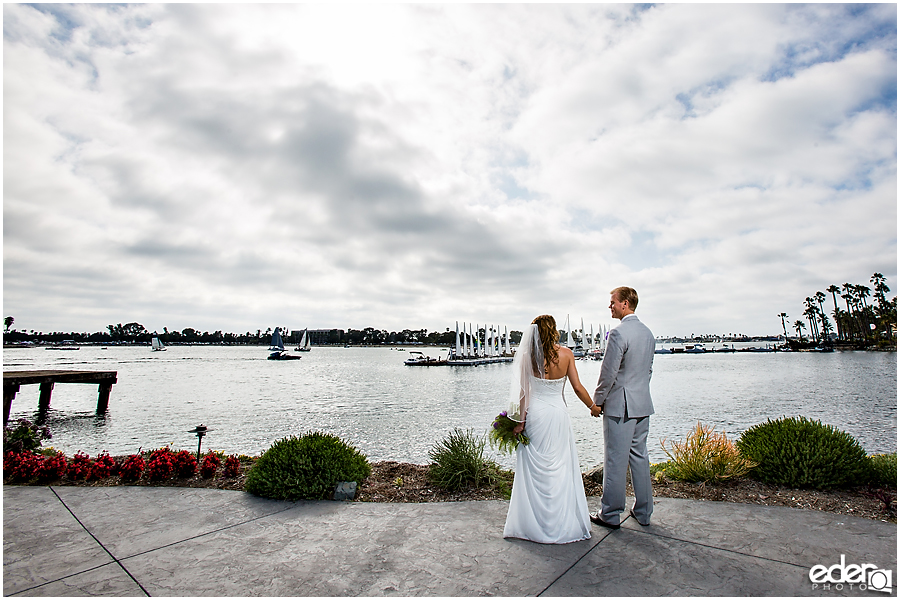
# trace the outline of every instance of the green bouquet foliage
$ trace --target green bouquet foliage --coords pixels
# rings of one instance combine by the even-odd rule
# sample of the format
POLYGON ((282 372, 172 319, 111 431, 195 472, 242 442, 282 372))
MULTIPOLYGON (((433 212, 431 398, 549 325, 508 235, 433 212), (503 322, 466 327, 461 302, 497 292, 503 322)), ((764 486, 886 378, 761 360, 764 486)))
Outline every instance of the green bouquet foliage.
POLYGON ((511 454, 515 452, 519 444, 528 445, 530 442, 529 438, 523 432, 515 434, 514 429, 519 423, 508 417, 505 410, 497 416, 492 424, 489 435, 491 446, 498 449, 502 453, 507 454, 511 454))
POLYGON ((275 442, 259 459, 249 472, 245 486, 246 491, 259 496, 282 500, 321 500, 331 498, 337 482, 352 481, 359 483, 370 474, 371 468, 365 456, 356 449, 335 436, 319 432, 309 432, 300 437, 291 436, 275 442))
POLYGON ((832 426, 800 416, 768 421, 752 427, 745 431, 736 443, 741 453, 758 464, 751 472, 752 476, 764 482, 796 488, 824 489, 850 487, 866 483, 869 479, 870 465, 864 450, 852 436, 832 426))
POLYGON ((869 459, 870 464, 871 484, 877 486, 886 486, 896 489, 897 485, 897 453, 891 453, 889 454, 879 454, 870 456, 869 459))
POLYGON ((459 490, 469 485, 494 484, 499 476, 499 465, 484 457, 485 441, 482 437, 478 437, 470 430, 455 428, 447 437, 435 444, 429 452, 429 456, 432 462, 429 466, 429 478, 435 485, 451 491, 459 490))

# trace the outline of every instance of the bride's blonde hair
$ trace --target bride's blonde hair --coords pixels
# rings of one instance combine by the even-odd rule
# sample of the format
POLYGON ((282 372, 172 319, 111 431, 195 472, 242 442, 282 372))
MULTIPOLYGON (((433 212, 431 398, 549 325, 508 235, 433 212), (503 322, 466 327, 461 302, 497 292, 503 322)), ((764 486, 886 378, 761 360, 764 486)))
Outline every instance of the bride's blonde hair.
POLYGON ((550 315, 542 315, 535 318, 532 323, 537 325, 545 362, 541 369, 544 373, 549 369, 549 365, 558 362, 558 354, 557 345, 559 338, 559 332, 557 328, 555 319, 550 315))

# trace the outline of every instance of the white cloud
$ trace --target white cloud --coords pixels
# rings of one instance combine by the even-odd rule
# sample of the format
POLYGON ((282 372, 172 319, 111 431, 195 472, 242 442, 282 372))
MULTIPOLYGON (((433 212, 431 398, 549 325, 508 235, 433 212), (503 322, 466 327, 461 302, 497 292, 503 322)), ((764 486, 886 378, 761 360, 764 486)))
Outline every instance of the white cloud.
POLYGON ((662 5, 645 9, 615 5, 360 5, 180 5, 4 5, 4 309, 21 328, 99 330, 109 323, 138 320, 151 329, 254 330, 271 325, 442 329, 457 320, 504 323, 515 328, 541 312, 607 323, 607 290, 631 284, 642 293, 641 312, 658 334, 737 331, 766 334, 780 329, 777 312, 799 313, 803 298, 831 283, 864 282, 877 270, 896 288, 896 14, 884 6, 794 5, 662 5))

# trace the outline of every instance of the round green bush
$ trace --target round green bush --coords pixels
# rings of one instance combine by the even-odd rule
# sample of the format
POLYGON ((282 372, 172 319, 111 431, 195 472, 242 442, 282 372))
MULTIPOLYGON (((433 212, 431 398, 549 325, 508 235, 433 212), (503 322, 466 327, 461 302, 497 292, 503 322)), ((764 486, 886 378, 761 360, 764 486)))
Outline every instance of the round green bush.
POLYGON ((275 442, 259 459, 248 474, 245 486, 246 491, 259 496, 283 500, 316 500, 331 499, 336 483, 348 481, 360 482, 368 476, 371 469, 365 456, 336 436, 318 432, 309 432, 300 437, 291 436, 275 442))
POLYGON ((871 469, 871 480, 872 485, 890 487, 896 489, 897 485, 897 453, 879 454, 870 456, 869 458, 871 469))
POLYGON ((470 430, 462 430, 456 427, 447 437, 435 444, 428 454, 432 461, 429 466, 428 477, 434 484, 450 491, 460 490, 468 485, 478 486, 483 483, 494 485, 499 474, 499 467, 492 461, 484 457, 484 452, 486 441, 483 437, 478 437, 470 430))
POLYGON ((870 466, 865 451, 851 435, 832 426, 800 416, 768 421, 754 426, 745 431, 737 442, 741 454, 759 464, 750 472, 751 476, 764 482, 796 488, 826 489, 857 486, 867 482, 870 475, 870 466))

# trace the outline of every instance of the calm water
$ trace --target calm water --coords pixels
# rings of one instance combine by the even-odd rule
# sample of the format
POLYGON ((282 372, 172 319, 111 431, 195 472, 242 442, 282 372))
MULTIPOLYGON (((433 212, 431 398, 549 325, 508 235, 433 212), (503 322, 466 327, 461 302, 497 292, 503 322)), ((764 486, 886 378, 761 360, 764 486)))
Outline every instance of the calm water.
MULTIPOLYGON (((467 367, 408 367, 402 364, 408 353, 384 348, 315 348, 298 361, 267 361, 265 347, 173 346, 162 354, 143 347, 111 347, 107 350, 85 346, 77 351, 51 351, 41 348, 4 350, 4 371, 48 368, 119 371, 106 417, 95 415, 97 385, 57 384, 47 421, 55 438, 49 444, 69 454, 82 450, 93 456, 104 449, 115 455, 171 444, 175 448, 196 448, 196 437, 185 432, 202 422, 211 428, 203 447, 232 453, 259 454, 280 438, 314 429, 333 433, 355 445, 372 460, 394 460, 426 464, 430 447, 455 427, 486 431, 494 415, 505 407, 511 369, 508 364, 467 367)), ((651 419, 651 460, 665 460, 659 438, 682 439, 699 420, 734 438, 749 427, 770 418, 805 415, 852 433, 869 453, 897 450, 897 356, 892 353, 836 352, 832 354, 793 353, 753 354, 656 355, 651 388, 657 413, 651 419)), ((592 419, 567 384, 566 393, 582 466, 588 468, 602 462, 602 420, 592 419)), ((11 418, 36 418, 38 385, 23 386, 13 403, 11 418)), ((599 373, 600 362, 578 361, 578 369, 584 386, 592 391, 599 373)), ((499 462, 512 467, 509 456, 499 462)))

